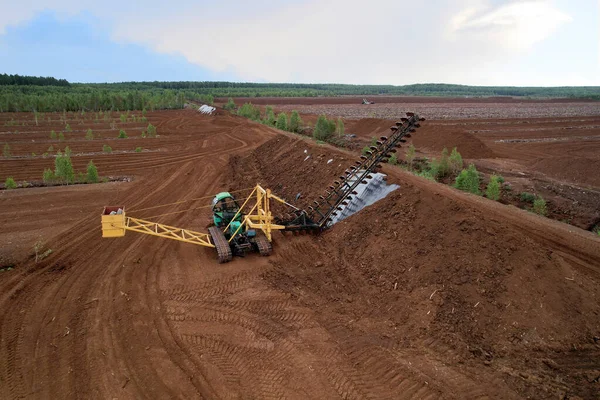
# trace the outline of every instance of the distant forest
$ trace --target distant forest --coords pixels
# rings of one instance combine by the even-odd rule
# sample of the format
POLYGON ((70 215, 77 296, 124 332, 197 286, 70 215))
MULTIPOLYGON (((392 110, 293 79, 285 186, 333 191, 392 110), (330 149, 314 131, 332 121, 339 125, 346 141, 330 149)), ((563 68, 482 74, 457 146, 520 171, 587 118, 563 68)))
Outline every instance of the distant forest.
POLYGON ((480 97, 507 96, 529 98, 579 98, 600 100, 600 87, 513 87, 473 86, 446 84, 419 84, 399 86, 387 85, 306 84, 280 83, 191 82, 133 82, 111 83, 70 83, 66 80, 49 77, 36 77, 0 74, 0 112, 29 111, 44 112, 57 111, 142 110, 182 108, 187 101, 199 101, 212 104, 214 97, 306 97, 351 95, 360 96, 390 95, 413 96, 480 97))

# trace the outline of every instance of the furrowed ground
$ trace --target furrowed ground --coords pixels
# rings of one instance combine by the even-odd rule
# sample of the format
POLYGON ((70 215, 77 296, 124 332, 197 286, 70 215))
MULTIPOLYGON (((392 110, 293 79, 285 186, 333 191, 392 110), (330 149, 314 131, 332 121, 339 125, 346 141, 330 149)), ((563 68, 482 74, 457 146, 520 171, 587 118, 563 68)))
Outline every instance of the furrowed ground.
MULTIPOLYGON (((2 262, 15 268, 0 272, 0 398, 87 398, 405 398, 595 398, 598 392, 600 348, 600 240, 590 232, 421 179, 389 165, 383 170, 400 189, 319 236, 275 236, 274 256, 266 258, 253 254, 220 266, 210 249, 129 232, 123 239, 101 239, 99 219, 103 205, 122 205, 130 215, 205 232, 210 221, 209 197, 222 190, 245 190, 258 182, 290 200, 301 191, 300 205, 314 197, 358 157, 358 153, 318 145, 303 136, 288 134, 224 113, 206 117, 192 110, 149 112, 146 123, 103 124, 69 118, 72 131, 62 142, 48 137, 51 129, 65 129, 59 114, 46 114, 46 123, 35 125, 31 114, 0 115, 0 138, 10 146, 13 157, 0 159, 0 179, 40 180, 43 169, 53 166, 53 157, 37 156, 49 147, 71 147, 75 170, 81 170, 92 158, 102 176, 130 176, 132 181, 0 191, 2 262), (51 253, 36 263, 33 247, 40 239, 51 253), (148 122, 157 127, 158 138, 140 138, 148 122), (84 139, 88 126, 99 133, 99 139, 84 139), (116 139, 119 129, 126 129, 129 139, 116 139), (103 144, 110 144, 114 153, 102 153, 103 144)), ((572 118, 545 117, 526 128, 549 128, 516 131, 526 124, 510 120, 435 120, 424 123, 412 140, 423 154, 458 145, 469 159, 515 171, 515 177, 505 172, 508 181, 519 179, 554 179, 572 187, 599 188, 592 175, 572 181, 563 167, 553 172, 538 160, 557 158, 546 141, 498 142, 506 139, 570 137, 563 127, 578 126, 589 136, 598 135, 593 116, 572 118)), ((369 138, 380 128, 387 129, 389 121, 347 121, 347 131, 369 138)), ((567 153, 594 162, 597 153, 587 150, 594 140, 567 153)), ((397 103, 397 116, 411 110, 397 103)))

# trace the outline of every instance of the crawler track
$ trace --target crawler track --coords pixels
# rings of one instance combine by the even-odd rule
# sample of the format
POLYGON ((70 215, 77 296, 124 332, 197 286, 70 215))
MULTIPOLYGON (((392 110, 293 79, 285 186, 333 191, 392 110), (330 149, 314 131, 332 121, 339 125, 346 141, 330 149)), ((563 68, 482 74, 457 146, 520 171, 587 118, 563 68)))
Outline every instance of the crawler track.
POLYGON ((217 227, 210 227, 208 230, 216 250, 218 257, 219 263, 225 263, 231 261, 232 257, 232 252, 231 248, 222 231, 217 227))

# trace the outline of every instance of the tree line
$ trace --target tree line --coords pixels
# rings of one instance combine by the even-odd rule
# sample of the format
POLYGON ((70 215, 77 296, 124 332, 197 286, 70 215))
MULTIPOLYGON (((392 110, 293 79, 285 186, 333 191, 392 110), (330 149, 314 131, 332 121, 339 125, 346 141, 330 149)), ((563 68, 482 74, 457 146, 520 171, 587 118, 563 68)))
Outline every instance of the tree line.
POLYGON ((65 79, 57 79, 53 77, 43 77, 25 76, 21 76, 17 74, 13 75, 5 74, 0 74, 0 85, 26 85, 49 86, 68 86, 71 84, 65 79))
POLYGON ((311 84, 277 83, 219 82, 142 82, 96 83, 86 84, 69 82, 61 79, 0 74, 0 112, 11 112, 28 111, 47 112, 58 111, 149 110, 182 108, 188 100, 212 104, 214 97, 307 97, 353 95, 360 96, 387 95, 477 97, 502 96, 545 98, 584 98, 600 100, 600 87, 511 87, 473 86, 446 84, 420 84, 400 86, 386 85, 311 84))

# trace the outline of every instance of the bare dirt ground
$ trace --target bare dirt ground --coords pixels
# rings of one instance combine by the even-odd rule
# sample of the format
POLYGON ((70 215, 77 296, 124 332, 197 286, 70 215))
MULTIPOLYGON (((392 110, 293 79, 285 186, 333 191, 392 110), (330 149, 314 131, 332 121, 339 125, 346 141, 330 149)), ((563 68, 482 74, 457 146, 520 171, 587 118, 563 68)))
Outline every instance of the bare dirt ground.
POLYGON ((467 162, 475 164, 479 170, 487 174, 496 173, 506 177, 512 192, 504 194, 504 202, 522 207, 527 206, 519 200, 521 192, 531 192, 549 201, 549 217, 587 230, 600 229, 600 130, 600 103, 574 99, 559 99, 537 100, 500 97, 483 99, 374 96, 367 99, 377 101, 371 105, 361 105, 362 97, 349 97, 329 98, 253 98, 235 99, 238 104, 248 101, 262 105, 274 104, 277 112, 296 110, 302 113, 303 120, 314 126, 318 114, 344 118, 347 133, 359 135, 356 148, 361 148, 373 138, 388 134, 390 126, 407 111, 417 111, 428 120, 413 141, 418 156, 439 159, 442 149, 457 147, 467 162))
MULTIPOLYGON (((236 104, 240 105, 247 101, 259 105, 275 105, 279 111, 287 111, 296 110, 303 114, 324 115, 354 119, 368 117, 382 119, 397 118, 399 111, 408 110, 424 115, 429 119, 438 119, 505 118, 565 117, 582 116, 600 116, 600 102, 574 99, 552 99, 544 100, 503 97, 481 98, 440 98, 430 97, 367 96, 365 97, 376 104, 362 105, 361 101, 365 96, 358 97, 347 96, 343 97, 293 98, 239 98, 235 99, 236 104)), ((220 104, 228 99, 217 99, 220 104)))
MULTIPOLYGON (((1 257, 15 269, 0 272, 0 398, 339 398, 348 399, 579 398, 597 399, 600 373, 600 240, 592 233, 418 178, 393 167, 383 169, 401 189, 319 236, 275 236, 274 255, 266 259, 254 254, 220 266, 212 249, 131 233, 120 239, 101 239, 99 216, 104 205, 124 205, 132 216, 153 217, 163 223, 204 231, 209 223, 208 198, 223 189, 240 190, 259 182, 290 199, 301 191, 300 205, 314 197, 357 156, 229 115, 205 116, 186 110, 149 113, 148 120, 158 127, 158 139, 129 138, 113 141, 119 146, 161 151, 72 157, 78 170, 93 158, 101 175, 131 175, 133 182, 0 191, 1 257), (35 264, 33 245, 40 237, 51 254, 35 264), (135 212, 169 202, 175 205, 135 212), (313 157, 304 163, 306 149, 313 157)), ((52 158, 0 160, 0 179, 14 175, 16 180, 37 179, 53 162, 52 158)), ((29 140, 45 140, 47 133, 26 133, 21 124, 12 153, 33 152, 24 144, 29 140)), ((101 147, 67 137, 66 142, 77 155, 81 146, 101 147)), ((30 115, 0 116, 2 120, 31 121, 30 115)), ((0 137, 15 128, 0 126, 0 137)), ((32 142, 38 152, 49 144, 32 142)))

